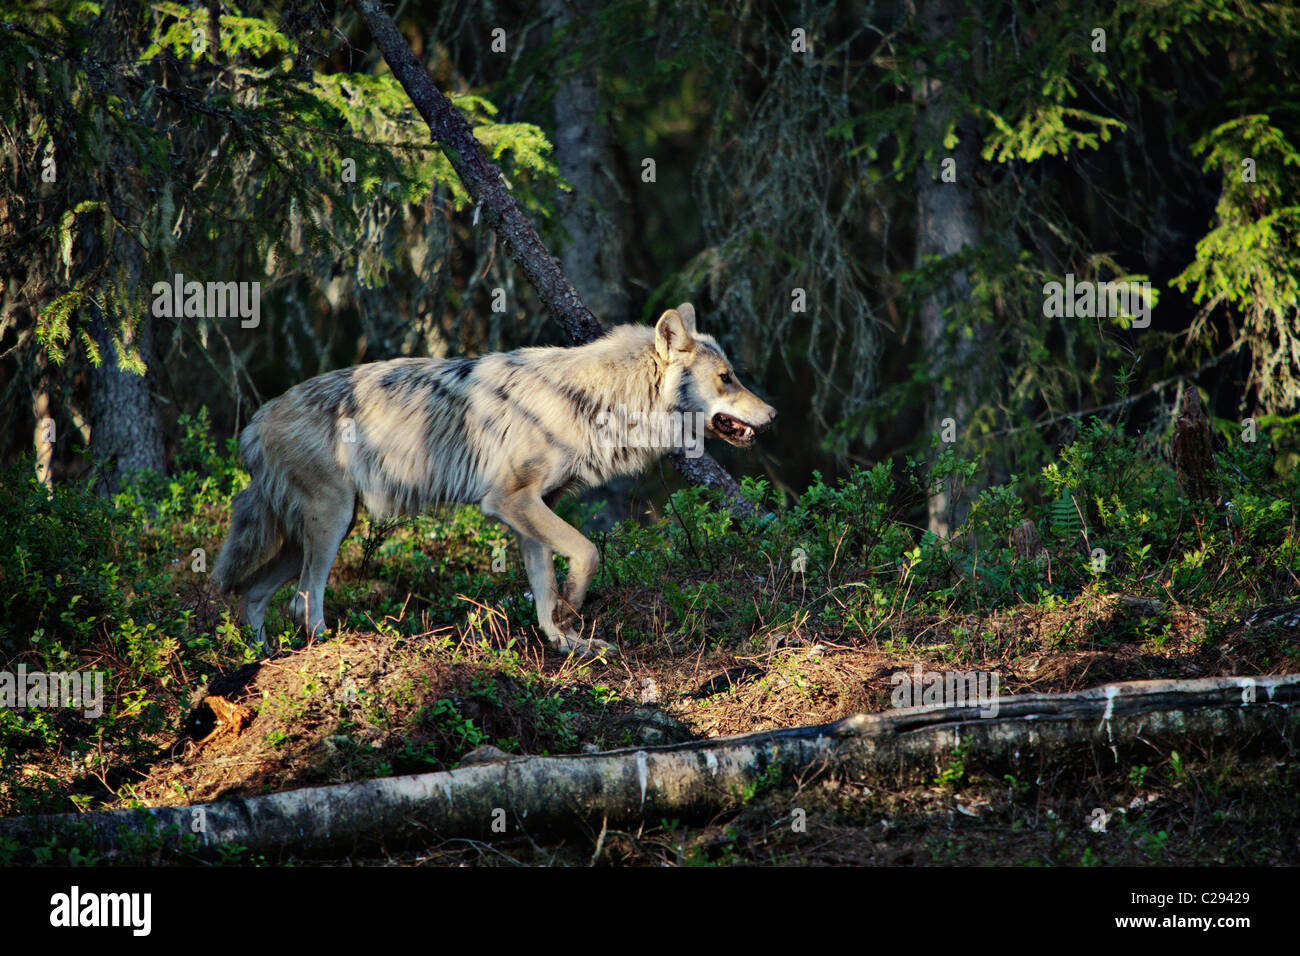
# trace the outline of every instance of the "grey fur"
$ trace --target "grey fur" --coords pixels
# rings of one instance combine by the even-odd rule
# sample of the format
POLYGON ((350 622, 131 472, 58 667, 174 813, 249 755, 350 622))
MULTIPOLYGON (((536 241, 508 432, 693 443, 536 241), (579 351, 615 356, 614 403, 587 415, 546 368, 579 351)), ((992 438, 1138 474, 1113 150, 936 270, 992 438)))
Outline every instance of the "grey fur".
POLYGON ((602 413, 618 407, 636 413, 698 413, 707 417, 710 435, 745 445, 777 412, 740 385, 717 342, 695 330, 693 307, 688 303, 664 313, 655 327, 623 325, 590 344, 571 348, 531 348, 470 359, 398 359, 334 371, 300 384, 260 409, 240 437, 241 452, 252 480, 234 501, 229 535, 213 567, 214 580, 222 592, 243 594, 243 617, 263 641, 265 609, 275 591, 294 576, 300 578, 293 616, 313 634, 324 626, 322 605, 326 576, 361 504, 376 518, 415 513, 438 503, 473 503, 516 530, 543 632, 560 650, 590 652, 610 647, 556 622, 557 596, 552 557, 558 551, 571 562, 562 600, 577 614, 596 569, 596 548, 543 502, 576 485, 600 485, 615 475, 636 473, 665 450, 666 433, 650 448, 611 443, 598 421, 602 413), (719 420, 729 432, 714 430, 719 420))

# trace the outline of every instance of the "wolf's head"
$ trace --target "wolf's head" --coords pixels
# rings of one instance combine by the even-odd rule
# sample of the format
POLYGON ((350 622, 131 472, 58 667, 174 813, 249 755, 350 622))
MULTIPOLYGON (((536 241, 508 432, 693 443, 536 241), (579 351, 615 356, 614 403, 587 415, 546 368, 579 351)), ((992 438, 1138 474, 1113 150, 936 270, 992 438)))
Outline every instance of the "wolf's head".
POLYGON ((669 366, 679 365, 682 373, 674 410, 683 413, 698 413, 704 416, 709 434, 741 447, 753 444, 755 433, 776 418, 776 410, 740 384, 732 365, 718 344, 711 336, 696 331, 694 307, 688 302, 663 313, 655 326, 655 347, 660 359, 669 366))

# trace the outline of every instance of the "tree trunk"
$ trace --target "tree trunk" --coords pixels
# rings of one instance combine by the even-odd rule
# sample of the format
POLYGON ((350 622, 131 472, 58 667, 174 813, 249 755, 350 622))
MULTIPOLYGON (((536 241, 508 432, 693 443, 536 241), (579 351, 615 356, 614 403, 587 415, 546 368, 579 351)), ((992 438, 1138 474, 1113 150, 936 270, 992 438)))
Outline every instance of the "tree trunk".
MULTIPOLYGON (((565 232, 560 259, 564 271, 593 311, 608 326, 630 322, 630 297, 626 288, 626 238, 628 234, 627 201, 617 180, 613 140, 600 109, 599 78, 593 68, 583 66, 559 84, 554 94, 555 154, 560 173, 574 189, 559 199, 560 222, 565 232)), ((590 531, 607 531, 630 514, 636 480, 630 476, 618 476, 601 487, 584 490, 581 501, 599 506, 586 528, 590 531)), ((570 10, 580 18, 591 15, 598 6, 590 0, 548 0, 547 9, 554 30, 571 24, 570 10)))
MULTIPOLYGON (((107 203, 115 220, 107 249, 97 228, 82 229, 83 270, 101 269, 97 294, 89 300, 89 331, 103 362, 90 370, 90 448, 96 465, 96 491, 110 495, 118 492, 133 474, 142 470, 164 471, 165 459, 162 424, 152 394, 149 373, 154 367, 153 319, 143 285, 147 274, 146 249, 128 229, 144 230, 146 221, 156 210, 142 176, 135 150, 118 138, 107 145, 111 161, 95 198, 107 203), (124 352, 136 351, 145 366, 145 376, 123 368, 114 339, 120 340, 124 352), (118 313, 107 314, 101 304, 118 313), (138 318, 126 312, 138 312, 138 318)), ((110 57, 129 58, 135 55, 130 13, 123 15, 109 6, 103 14, 103 52, 110 57)))
POLYGON ((50 384, 48 366, 48 358, 44 350, 37 350, 35 359, 37 370, 36 388, 33 399, 34 429, 35 470, 38 480, 48 488, 52 488, 52 475, 54 444, 50 439, 57 436, 49 434, 51 426, 46 423, 51 421, 50 384))
MULTIPOLYGON (((98 303, 90 303, 90 333, 99 350, 103 363, 90 373, 90 403, 91 447, 97 470, 96 489, 104 494, 115 494, 132 474, 145 469, 161 472, 166 467, 162 427, 147 376, 122 368, 112 332, 119 331, 123 349, 136 349, 148 370, 154 367, 153 329, 152 316, 147 306, 142 309, 138 324, 134 325, 128 317, 107 315, 98 303)), ((112 258, 106 273, 125 285, 120 291, 133 303, 141 292, 144 273, 144 250, 118 227, 112 258)), ((121 194, 107 200, 114 206, 123 201, 121 194)), ((94 236, 96 246, 100 245, 97 234, 87 229, 87 236, 94 236)), ((129 209, 141 208, 131 203, 123 203, 129 209)))
MULTIPOLYGON (((559 199, 560 221, 567 236, 561 248, 560 261, 564 271, 596 315, 608 326, 630 322, 630 297, 626 288, 626 239, 628 232, 628 201, 617 179, 613 139, 601 111, 598 76, 593 68, 584 66, 558 84, 554 95, 555 155, 560 172, 575 189, 559 199)), ((547 10, 555 30, 569 25, 572 14, 584 18, 600 7, 591 0, 548 0, 547 10)))
MULTIPOLYGON (((950 274, 946 283, 937 285, 921 305, 919 318, 924 351, 935 379, 927 418, 930 435, 943 435, 945 419, 951 419, 960 450, 969 451, 969 443, 962 441, 981 396, 981 341, 984 335, 980 326, 953 322, 949 310, 968 301, 972 279, 961 269, 950 274)), ((959 143, 951 153, 938 152, 933 162, 922 161, 916 170, 917 210, 916 266, 921 267, 928 259, 952 257, 980 243, 982 231, 977 208, 974 174, 978 158, 975 125, 967 118, 958 121, 959 143), (945 158, 955 159, 955 181, 943 182, 941 161, 945 158)), ((916 111, 915 129, 919 145, 938 144, 956 112, 954 84, 960 79, 960 60, 953 55, 944 67, 918 63, 918 82, 913 95, 916 111)), ((963 0, 916 0, 911 11, 931 57, 946 42, 956 21, 969 13, 963 0)), ((961 497, 952 479, 928 501, 929 530, 944 539, 966 520, 971 499, 979 489, 969 484, 961 497)))

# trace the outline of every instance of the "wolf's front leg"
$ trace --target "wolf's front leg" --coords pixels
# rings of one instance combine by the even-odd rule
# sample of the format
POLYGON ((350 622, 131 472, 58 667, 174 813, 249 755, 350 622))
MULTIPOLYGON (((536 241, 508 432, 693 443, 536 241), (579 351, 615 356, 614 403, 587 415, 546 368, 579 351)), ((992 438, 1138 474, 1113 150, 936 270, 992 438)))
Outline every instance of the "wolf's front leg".
POLYGON ((539 624, 549 643, 564 653, 576 653, 586 656, 613 649, 608 643, 594 639, 584 639, 571 625, 574 616, 558 601, 552 551, 547 545, 519 533, 519 541, 530 586, 533 592, 539 624), (556 621, 557 613, 562 616, 562 623, 556 621))
POLYGON ((557 589, 553 563, 553 552, 544 544, 518 532, 518 540, 529 584, 533 594, 539 625, 550 641, 554 644, 561 635, 553 620, 557 602, 557 589))
POLYGON ((562 652, 588 655, 615 650, 612 644, 592 638, 585 638, 570 627, 558 624, 554 619, 557 601, 552 554, 557 551, 569 559, 570 575, 565 587, 565 601, 575 608, 580 607, 595 572, 599 555, 595 546, 548 508, 536 493, 521 492, 501 498, 487 498, 480 504, 484 512, 505 522, 519 535, 524 562, 538 611, 539 625, 550 643, 562 652))

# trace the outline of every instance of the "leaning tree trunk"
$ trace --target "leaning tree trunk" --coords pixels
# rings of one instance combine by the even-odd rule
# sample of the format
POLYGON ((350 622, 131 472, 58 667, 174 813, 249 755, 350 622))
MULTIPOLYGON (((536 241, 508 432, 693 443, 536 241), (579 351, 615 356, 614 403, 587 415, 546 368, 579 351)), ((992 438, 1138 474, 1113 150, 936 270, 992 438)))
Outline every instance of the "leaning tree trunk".
MULTIPOLYGON (((499 171, 487 158, 464 117, 435 85, 378 0, 355 0, 354 4, 394 74, 425 121, 487 223, 502 240, 508 254, 517 263, 547 309, 576 344, 598 339, 604 331, 544 244, 507 187, 499 171)), ((739 485, 708 453, 692 459, 679 450, 668 457, 689 482, 721 491, 735 514, 752 515, 754 508, 741 494, 739 485)))
MULTIPOLYGON (((983 363, 978 359, 983 336, 980 324, 968 328, 969 319, 953 322, 951 310, 970 300, 971 276, 964 270, 955 270, 922 301, 919 318, 923 345, 935 381, 927 416, 930 435, 943 435, 950 430, 959 438, 969 427, 981 394, 983 363)), ((930 261, 954 256, 980 243, 982 229, 977 209, 974 173, 978 159, 975 125, 966 117, 957 122, 959 142, 951 154, 937 154, 933 162, 920 161, 916 171, 917 203, 916 267, 930 261), (942 159, 954 159, 955 181, 943 181, 942 159)), ((937 67, 931 62, 918 63, 918 81, 914 91, 916 133, 919 144, 939 144, 955 113, 955 84, 960 80, 960 58, 950 55, 947 67, 937 67)), ((963 0, 916 0, 912 11, 932 61, 941 45, 950 41, 956 21, 969 13, 963 0)), ((951 478, 928 502, 929 530, 944 538, 964 522, 975 488, 969 485, 961 498, 951 478)))

